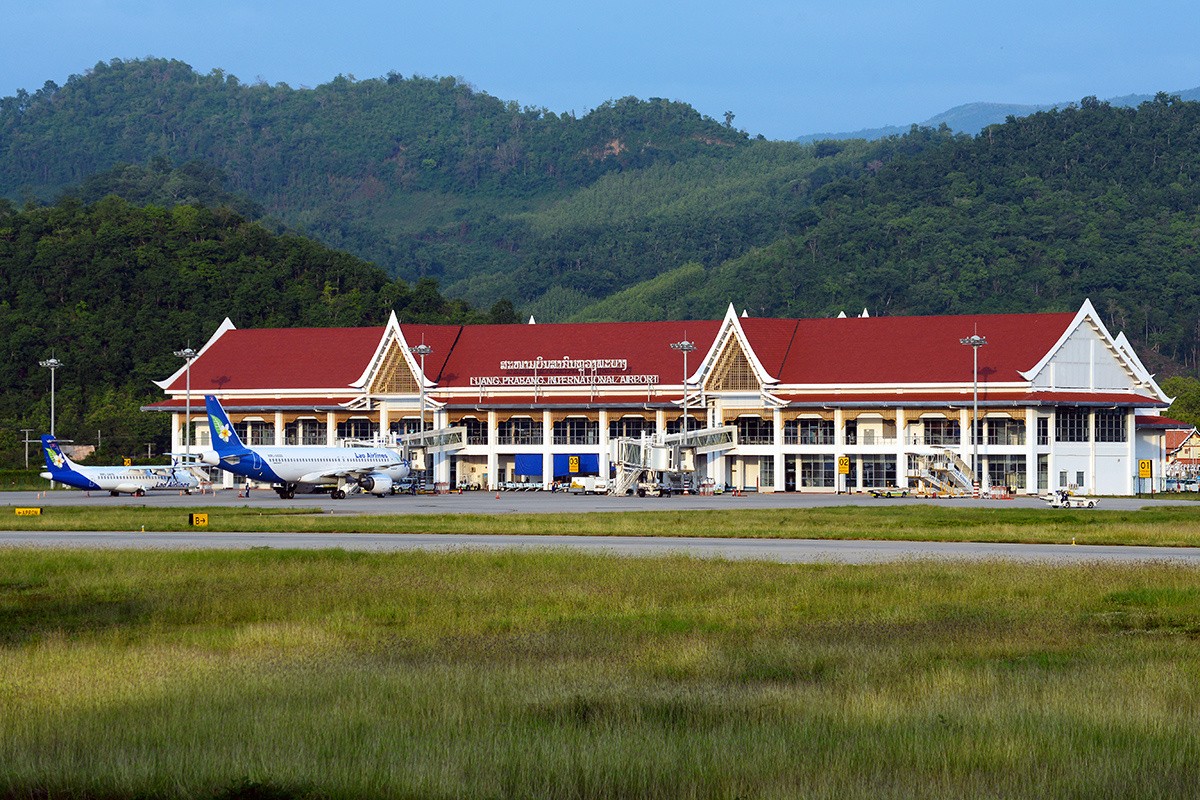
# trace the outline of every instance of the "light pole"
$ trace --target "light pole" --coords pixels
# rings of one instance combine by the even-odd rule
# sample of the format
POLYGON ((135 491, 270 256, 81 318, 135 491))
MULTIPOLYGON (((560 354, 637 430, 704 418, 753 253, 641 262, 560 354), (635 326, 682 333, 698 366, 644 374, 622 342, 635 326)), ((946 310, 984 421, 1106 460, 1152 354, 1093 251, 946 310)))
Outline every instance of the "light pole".
POLYGON ((63 366, 63 362, 52 356, 50 359, 38 361, 40 366, 50 369, 51 377, 51 399, 50 422, 50 435, 55 437, 55 374, 57 369, 63 366))
POLYGON ((421 372, 419 390, 420 388, 420 431, 424 433, 425 390, 425 357, 432 353, 432 348, 423 342, 419 345, 415 346, 409 348, 412 353, 420 357, 421 372))
POLYGON ((690 424, 688 414, 688 393, 687 388, 688 370, 687 366, 688 360, 688 354, 696 349, 696 345, 691 341, 685 339, 679 342, 671 343, 670 348, 683 352, 683 366, 684 370, 683 375, 683 427, 685 432, 690 431, 690 424))
POLYGON ((192 362, 199 354, 190 346, 181 350, 173 351, 174 356, 185 359, 186 388, 185 401, 185 464, 190 463, 191 416, 190 414, 191 406, 190 367, 192 362))
POLYGON ((973 448, 972 455, 972 479, 974 483, 977 479, 975 474, 978 474, 978 481, 982 484, 982 474, 979 470, 978 461, 978 356, 979 348, 987 344, 987 339, 976 332, 972 336, 960 339, 960 344, 971 347, 973 354, 973 408, 971 424, 971 435, 973 448))

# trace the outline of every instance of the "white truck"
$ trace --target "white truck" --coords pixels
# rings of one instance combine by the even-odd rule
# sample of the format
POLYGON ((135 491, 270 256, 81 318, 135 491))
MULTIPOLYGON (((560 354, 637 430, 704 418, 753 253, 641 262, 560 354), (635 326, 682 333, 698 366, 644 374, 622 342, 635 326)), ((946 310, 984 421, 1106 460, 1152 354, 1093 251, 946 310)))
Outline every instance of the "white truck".
POLYGON ((572 478, 567 490, 573 494, 603 494, 607 492, 607 483, 604 478, 596 476, 582 476, 572 478))

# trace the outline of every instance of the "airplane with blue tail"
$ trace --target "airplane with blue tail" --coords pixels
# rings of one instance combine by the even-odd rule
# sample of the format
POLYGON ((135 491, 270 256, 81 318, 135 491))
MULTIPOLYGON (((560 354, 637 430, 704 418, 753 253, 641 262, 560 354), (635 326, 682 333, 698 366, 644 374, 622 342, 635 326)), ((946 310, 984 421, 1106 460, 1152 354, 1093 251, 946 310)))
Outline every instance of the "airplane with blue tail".
POLYGON ((300 445, 248 446, 242 442, 216 396, 206 394, 205 399, 213 449, 202 453, 199 459, 204 463, 252 480, 270 483, 282 499, 292 499, 298 491, 309 491, 321 487, 331 487, 333 499, 344 499, 348 492, 358 489, 381 497, 396 492, 399 482, 410 475, 410 463, 398 453, 386 447, 345 447, 300 445))
POLYGON ((40 473, 40 477, 79 489, 88 490, 107 491, 113 496, 125 493, 143 497, 149 490, 175 490, 189 493, 200 485, 200 480, 191 469, 176 465, 157 467, 85 466, 73 462, 61 449, 55 438, 50 435, 42 435, 41 442, 47 470, 40 473))

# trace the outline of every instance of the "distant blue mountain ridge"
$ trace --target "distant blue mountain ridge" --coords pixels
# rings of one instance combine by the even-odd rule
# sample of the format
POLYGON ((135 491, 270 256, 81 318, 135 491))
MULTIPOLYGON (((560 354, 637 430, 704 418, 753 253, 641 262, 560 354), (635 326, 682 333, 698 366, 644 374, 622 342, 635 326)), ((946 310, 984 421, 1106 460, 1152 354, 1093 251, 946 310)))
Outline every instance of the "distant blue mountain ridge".
MULTIPOLYGON (((989 125, 1001 123, 1009 116, 1019 117, 1053 109, 1067 107, 1078 100, 1044 105, 1032 105, 980 102, 970 103, 954 107, 917 124, 923 127, 937 128, 944 123, 956 133, 978 134, 989 125)), ((907 133, 912 125, 863 129, 850 132, 804 134, 795 140, 802 143, 825 140, 859 139, 874 140, 907 133)), ((1112 106, 1136 106, 1153 99, 1153 94, 1132 94, 1104 100, 1112 106)), ((1168 93, 1184 100, 1200 100, 1200 87, 1168 93)))

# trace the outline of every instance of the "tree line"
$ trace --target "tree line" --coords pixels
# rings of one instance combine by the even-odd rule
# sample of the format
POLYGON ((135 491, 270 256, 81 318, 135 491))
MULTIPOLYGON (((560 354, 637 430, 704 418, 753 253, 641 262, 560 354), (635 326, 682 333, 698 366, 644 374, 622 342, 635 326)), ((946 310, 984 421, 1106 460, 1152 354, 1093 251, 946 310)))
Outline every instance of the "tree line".
POLYGON ((511 303, 498 303, 487 313, 478 312, 462 301, 444 297, 432 278, 406 283, 357 258, 294 234, 278 234, 224 206, 138 206, 113 195, 91 204, 70 196, 53 205, 18 208, 0 200, 0 462, 13 464, 24 457, 19 431, 26 427, 37 433, 49 431, 49 373, 37 362, 55 356, 65 365, 56 374, 56 433, 66 438, 95 443, 99 429, 103 455, 136 455, 150 449, 163 453, 169 441, 166 415, 142 414, 139 407, 163 398, 152 382, 172 374, 180 365, 172 351, 203 344, 227 315, 240 327, 382 325, 393 309, 404 322, 454 323, 513 322, 516 318, 511 303))

